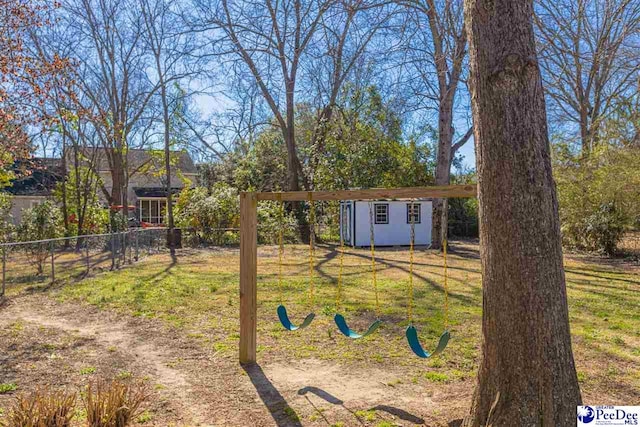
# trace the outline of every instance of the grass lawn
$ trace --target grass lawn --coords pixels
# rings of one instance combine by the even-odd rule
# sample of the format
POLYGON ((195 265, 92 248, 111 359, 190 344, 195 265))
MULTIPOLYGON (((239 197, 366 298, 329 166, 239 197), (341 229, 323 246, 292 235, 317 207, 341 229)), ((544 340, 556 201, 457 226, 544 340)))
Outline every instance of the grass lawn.
MULTIPOLYGON (((315 305, 316 319, 308 329, 293 333, 284 330, 277 321, 276 308, 282 297, 295 324, 308 313, 308 253, 305 245, 286 246, 283 293, 279 293, 277 247, 260 247, 258 273, 258 359, 265 362, 285 362, 293 358, 309 358, 333 361, 346 366, 353 364, 391 368, 398 372, 398 382, 429 383, 450 383, 469 380, 469 388, 478 363, 482 302, 481 275, 476 243, 454 242, 449 257, 449 317, 452 340, 443 355, 425 362, 413 356, 405 340, 409 258, 407 249, 377 250, 377 262, 380 310, 384 325, 376 334, 361 340, 350 340, 341 336, 333 323, 339 262, 335 247, 317 247, 315 269, 315 305)), ((131 314, 162 319, 213 350, 220 357, 236 359, 238 343, 238 249, 221 250, 184 250, 174 265, 167 255, 157 255, 120 271, 110 272, 62 287, 56 296, 65 301, 82 300, 99 307, 131 314)), ((579 378, 586 400, 591 403, 634 404, 640 396, 640 281, 637 266, 606 264, 601 260, 569 256, 565 261, 572 333, 579 378)), ((428 250, 416 252, 414 323, 418 329, 424 346, 433 349, 443 328, 444 283, 442 255, 428 250)), ((344 290, 343 313, 352 328, 362 331, 375 319, 375 298, 370 273, 371 265, 367 249, 348 249, 344 263, 344 290)))

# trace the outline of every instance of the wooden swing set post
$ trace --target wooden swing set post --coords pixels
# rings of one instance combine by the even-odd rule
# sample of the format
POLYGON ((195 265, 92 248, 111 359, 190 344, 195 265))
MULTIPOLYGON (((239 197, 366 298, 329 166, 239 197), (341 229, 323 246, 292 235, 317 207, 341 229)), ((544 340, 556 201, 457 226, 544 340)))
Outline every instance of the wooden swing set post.
MULTIPOLYGON (((256 363, 257 331, 257 201, 273 200, 292 201, 308 201, 310 192, 302 191, 294 192, 241 192, 240 197, 240 331, 239 360, 241 364, 256 363)), ((369 200, 392 199, 447 198, 476 198, 477 186, 473 185, 459 185, 382 189, 342 190, 330 191, 311 191, 313 201, 369 200)))

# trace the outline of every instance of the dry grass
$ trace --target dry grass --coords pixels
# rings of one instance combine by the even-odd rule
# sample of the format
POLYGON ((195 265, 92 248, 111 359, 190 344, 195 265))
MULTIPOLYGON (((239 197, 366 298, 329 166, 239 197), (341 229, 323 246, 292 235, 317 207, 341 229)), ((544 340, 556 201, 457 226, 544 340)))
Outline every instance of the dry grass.
POLYGON ((75 414, 75 410, 76 394, 58 390, 54 390, 47 387, 37 389, 33 392, 28 394, 19 394, 9 412, 6 420, 0 423, 4 427, 69 427, 75 414))
POLYGON ((143 413, 142 406, 149 397, 149 394, 146 387, 143 383, 125 383, 117 380, 110 382, 98 382, 95 384, 89 384, 83 396, 83 400, 86 412, 88 427, 125 427, 129 425, 138 417, 143 413))

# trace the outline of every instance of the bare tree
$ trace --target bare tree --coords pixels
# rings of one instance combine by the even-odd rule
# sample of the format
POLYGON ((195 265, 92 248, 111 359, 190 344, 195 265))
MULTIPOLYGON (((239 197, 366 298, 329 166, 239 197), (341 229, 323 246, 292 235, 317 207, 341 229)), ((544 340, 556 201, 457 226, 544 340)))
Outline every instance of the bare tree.
POLYGON ((538 33, 538 44, 545 86, 550 104, 551 117, 560 130, 574 134, 572 126, 579 129, 578 140, 583 154, 588 154, 598 142, 601 126, 635 87, 640 69, 640 45, 638 39, 640 32, 640 2, 633 0, 575 0, 565 1, 539 0, 536 9, 536 21, 538 33))
MULTIPOLYGON (((189 74, 185 68, 185 59, 193 47, 193 43, 189 42, 190 37, 181 31, 179 15, 174 2, 170 0, 140 0, 140 7, 145 29, 144 38, 146 45, 152 54, 158 81, 162 115, 162 134, 164 154, 164 175, 166 193, 168 226, 168 233, 167 240, 171 255, 175 258, 175 248, 176 244, 174 232, 175 226, 173 211, 172 188, 172 172, 171 168, 172 156, 172 108, 170 104, 180 101, 175 99, 170 99, 170 85, 176 83, 189 74)), ((174 122, 180 118, 173 116, 174 122)))
POLYGON ((469 41, 470 79, 477 162, 483 299, 482 357, 470 416, 465 423, 470 426, 567 426, 575 423, 576 406, 581 400, 572 350, 558 211, 558 201, 552 174, 544 95, 536 51, 533 24, 533 1, 491 0, 465 0, 465 18, 469 41))
POLYGON ((316 110, 316 125, 312 132, 309 144, 315 154, 311 159, 310 174, 314 174, 315 166, 324 151, 324 141, 339 102, 339 97, 346 82, 354 80, 354 71, 358 66, 362 66, 361 61, 364 57, 370 58, 368 62, 372 62, 375 55, 378 66, 382 66, 383 60, 389 44, 377 36, 381 33, 389 33, 393 32, 392 18, 397 15, 400 9, 396 4, 385 1, 343 0, 335 5, 330 12, 323 16, 319 31, 319 42, 310 48, 310 58, 305 65, 309 82, 304 86, 310 88, 316 110))
POLYGON ((68 0, 62 5, 66 12, 64 25, 69 29, 68 36, 76 46, 76 56, 79 62, 77 78, 79 88, 85 101, 82 110, 91 121, 103 158, 95 164, 109 167, 111 183, 101 182, 100 187, 109 205, 122 205, 126 211, 128 204, 127 190, 129 179, 136 171, 130 170, 128 163, 128 151, 132 148, 140 148, 148 142, 144 136, 152 122, 148 106, 159 86, 156 82, 151 82, 147 73, 149 54, 143 49, 141 38, 145 27, 136 2, 129 0, 68 0))
MULTIPOLYGON (((402 3, 408 6, 405 28, 407 42, 403 64, 410 76, 409 83, 417 97, 423 100, 421 108, 435 109, 437 116, 437 143, 435 181, 435 185, 449 185, 452 162, 457 151, 468 142, 473 133, 472 127, 466 127, 462 132, 456 131, 454 122, 461 92, 466 91, 465 82, 467 43, 462 16, 463 0, 407 0, 402 3)), ((439 248, 447 233, 447 216, 443 199, 436 199, 433 204, 432 235, 432 247, 439 248)), ((463 105, 465 111, 469 105, 463 105)))
POLYGON ((336 0, 288 0, 273 2, 273 0, 232 2, 225 0, 199 2, 205 27, 214 32, 221 32, 222 36, 212 42, 220 54, 232 55, 233 59, 229 68, 238 73, 247 73, 256 82, 264 99, 280 127, 287 150, 288 184, 289 190, 299 190, 301 177, 306 182, 296 148, 295 121, 295 108, 298 77, 304 56, 318 29, 324 16, 336 0))

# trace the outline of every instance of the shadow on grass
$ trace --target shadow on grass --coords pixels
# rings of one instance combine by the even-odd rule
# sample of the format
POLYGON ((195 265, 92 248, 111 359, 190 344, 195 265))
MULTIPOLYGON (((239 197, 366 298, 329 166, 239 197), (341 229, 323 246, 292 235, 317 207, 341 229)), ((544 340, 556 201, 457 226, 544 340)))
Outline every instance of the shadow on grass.
POLYGON ((249 365, 242 365, 242 367, 249 377, 257 392, 260 398, 269 411, 276 425, 280 427, 288 426, 297 427, 302 425, 297 414, 289 405, 285 399, 278 390, 265 375, 259 364, 251 364, 249 365))
POLYGON ((303 396, 308 393, 312 393, 331 404, 338 405, 343 405, 344 402, 340 399, 321 389, 317 387, 312 386, 308 386, 298 390, 297 394, 303 396))
POLYGON ((609 281, 609 282, 614 281, 629 283, 635 285, 640 285, 640 281, 637 281, 625 278, 613 277, 609 277, 605 275, 597 274, 593 273, 602 273, 612 275, 619 275, 632 274, 625 272, 612 272, 597 270, 590 270, 586 268, 579 269, 567 268, 565 266, 565 272, 570 273, 576 275, 594 278, 609 281))
POLYGON ((390 414, 405 421, 420 425, 425 423, 424 419, 416 416, 406 411, 392 406, 384 405, 378 405, 370 409, 376 411, 382 411, 390 414))
MULTIPOLYGON (((362 426, 364 424, 354 411, 346 407, 341 399, 317 387, 312 386, 308 386, 298 390, 298 395, 306 396, 306 394, 311 393, 331 404, 340 406, 353 415, 354 419, 358 421, 362 426)), ((424 419, 416 416, 402 409, 387 405, 378 405, 370 409, 372 411, 381 412, 385 412, 393 416, 414 424, 421 425, 425 423, 424 419)), ((316 412, 323 416, 322 411, 318 410, 314 404, 307 398, 308 402, 316 409, 316 412)))
MULTIPOLYGON (((384 266, 387 268, 396 268, 409 274, 410 270, 407 266, 402 266, 398 264, 410 264, 407 262, 387 259, 377 256, 376 259, 376 263, 384 266)), ((417 273, 414 270, 413 275, 418 278, 430 286, 434 290, 441 293, 444 293, 444 289, 442 285, 426 277, 425 275, 417 273)), ((472 305, 477 303, 475 300, 467 296, 456 292, 448 291, 449 296, 467 305, 472 305)), ((330 277, 322 270, 322 266, 328 261, 322 260, 316 264, 316 271, 323 277, 330 277)), ((362 258, 368 257, 368 255, 361 253, 350 253, 349 256, 361 257, 362 258)), ((449 266, 448 268, 471 272, 476 272, 475 270, 459 268, 449 266)), ((332 249, 335 251, 338 249, 334 248, 332 249)), ((414 263, 415 266, 420 264, 414 263)))

